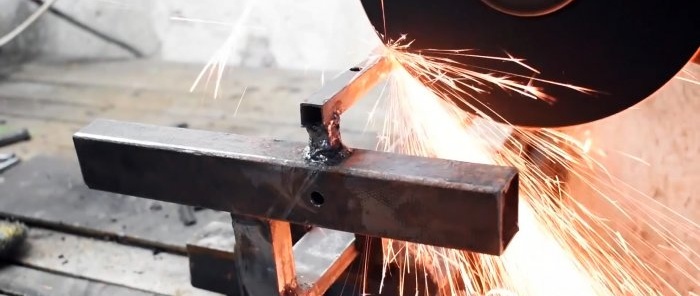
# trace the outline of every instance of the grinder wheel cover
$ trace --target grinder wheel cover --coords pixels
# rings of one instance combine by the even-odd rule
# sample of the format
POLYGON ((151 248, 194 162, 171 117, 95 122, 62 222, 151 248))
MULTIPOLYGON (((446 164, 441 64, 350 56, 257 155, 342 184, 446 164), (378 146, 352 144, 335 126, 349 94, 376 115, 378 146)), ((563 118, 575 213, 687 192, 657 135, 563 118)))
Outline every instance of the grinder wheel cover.
MULTIPOLYGON (((659 1, 655 0, 621 1, 597 0, 575 0, 551 13, 537 16, 517 16, 503 12, 479 0, 361 0, 368 18, 380 36, 387 40, 395 40, 405 33, 412 42, 411 50, 432 49, 475 49, 480 54, 502 56, 506 52, 516 57, 526 59, 526 63, 540 71, 538 78, 571 84, 595 90, 593 95, 554 85, 537 84, 557 100, 552 104, 495 88, 478 97, 489 108, 478 108, 494 119, 528 127, 555 127, 579 124, 597 120, 622 111, 647 98, 671 79, 689 61, 700 45, 700 0, 659 1)), ((478 66, 487 66, 477 59, 451 56, 457 62, 478 66)), ((506 71, 516 71, 513 65, 491 63, 488 67, 506 71)), ((473 105, 480 106, 473 98, 463 98, 473 105)), ((464 110, 472 111, 465 104, 459 103, 464 110)))

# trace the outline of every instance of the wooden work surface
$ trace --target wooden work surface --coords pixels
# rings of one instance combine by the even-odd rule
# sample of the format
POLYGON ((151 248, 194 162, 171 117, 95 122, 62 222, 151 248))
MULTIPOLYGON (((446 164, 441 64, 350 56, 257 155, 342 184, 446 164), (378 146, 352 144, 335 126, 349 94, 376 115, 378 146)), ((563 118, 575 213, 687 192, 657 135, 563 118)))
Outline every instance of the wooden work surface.
MULTIPOLYGON (((96 118, 105 118, 165 125, 187 122, 191 128, 238 133, 246 135, 274 137, 279 139, 305 141, 306 134, 299 124, 298 106, 300 101, 321 87, 321 73, 310 73, 263 69, 228 69, 224 75, 218 97, 214 98, 214 80, 192 92, 188 91, 202 67, 195 65, 167 64, 148 61, 130 61, 76 64, 29 64, 0 82, 0 117, 13 126, 29 128, 34 136, 34 141, 11 148, 25 157, 46 153, 68 155, 73 153, 71 138, 73 132, 96 118)), ((375 101, 371 98, 362 101, 343 116, 344 137, 348 145, 373 148, 374 132, 363 133, 367 124, 368 114, 375 101)), ((330 77, 336 73, 325 73, 324 77, 330 77)), ((382 118, 375 118, 375 122, 381 122, 382 118)))
MULTIPOLYGON (((0 294, 23 295, 213 295, 189 286, 188 264, 184 252, 185 243, 192 234, 211 221, 228 219, 228 214, 205 210, 196 211, 197 224, 185 226, 179 218, 177 205, 93 191, 83 185, 74 153, 71 136, 76 131, 97 117, 163 125, 188 124, 190 128, 229 132, 287 140, 306 141, 306 133, 299 125, 298 103, 321 86, 321 73, 310 73, 260 69, 227 69, 218 98, 213 98, 213 80, 208 87, 189 92, 189 88, 202 67, 197 65, 168 64, 150 61, 117 61, 82 63, 31 63, 0 80, 0 121, 7 121, 0 129, 28 128, 32 136, 31 141, 0 148, 0 153, 12 152, 22 157, 23 163, 0 175, 0 218, 13 218, 28 222, 31 227, 27 243, 19 254, 0 264, 0 294)), ((374 148, 376 128, 367 124, 368 114, 375 103, 376 93, 343 116, 343 133, 346 143, 353 147, 374 148)), ((325 73, 326 78, 336 73, 325 73)))

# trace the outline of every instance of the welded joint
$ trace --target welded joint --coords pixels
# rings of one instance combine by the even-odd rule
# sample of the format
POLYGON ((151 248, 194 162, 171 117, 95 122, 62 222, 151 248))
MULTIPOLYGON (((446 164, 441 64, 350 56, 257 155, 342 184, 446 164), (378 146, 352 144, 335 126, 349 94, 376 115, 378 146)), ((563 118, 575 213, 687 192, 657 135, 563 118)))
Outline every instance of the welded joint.
POLYGON ((352 153, 352 149, 349 148, 342 143, 340 128, 340 113, 336 111, 333 115, 334 119, 328 125, 318 124, 309 125, 305 127, 309 136, 308 146, 304 149, 304 158, 311 163, 316 163, 330 165, 338 164, 352 153))
POLYGON ((365 95, 383 79, 392 68, 386 58, 380 55, 372 55, 358 66, 351 68, 329 82, 300 105, 301 124, 307 131, 309 135, 309 144, 304 153, 304 158, 311 163, 330 165, 338 164, 352 153, 351 149, 345 146, 342 142, 340 131, 340 121, 341 115, 365 95))
POLYGON ((354 245, 355 235, 351 233, 320 228, 315 228, 305 234, 296 244, 292 244, 290 222, 249 217, 232 214, 233 232, 235 237, 234 254, 235 275, 240 295, 248 296, 263 295, 302 296, 322 296, 356 257, 358 252, 354 245))

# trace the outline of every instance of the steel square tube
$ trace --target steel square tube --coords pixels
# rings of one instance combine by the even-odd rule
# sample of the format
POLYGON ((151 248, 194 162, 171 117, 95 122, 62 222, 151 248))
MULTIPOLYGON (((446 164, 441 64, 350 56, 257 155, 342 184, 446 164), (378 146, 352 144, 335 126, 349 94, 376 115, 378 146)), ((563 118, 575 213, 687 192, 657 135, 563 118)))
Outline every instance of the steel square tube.
POLYGON ((312 94, 310 97, 300 104, 301 125, 307 127, 307 126, 318 125, 328 126, 335 118, 334 114, 342 114, 364 96, 390 73, 392 66, 390 61, 386 58, 380 55, 372 55, 357 67, 354 67, 342 73, 337 77, 331 80, 318 91, 312 94))
POLYGON ((234 214, 306 224, 376 237, 382 237, 496 255, 501 254, 517 230, 518 184, 517 171, 513 168, 409 156, 358 149, 340 164, 331 166, 308 163, 302 158, 305 144, 221 133, 103 120, 97 120, 75 134, 74 141, 84 179, 89 188, 230 212, 234 214))
POLYGON ((297 282, 302 291, 304 296, 322 296, 336 281, 358 255, 358 251, 355 245, 355 234, 316 227, 314 227, 294 245, 293 250, 297 276, 297 282))
POLYGON ((239 283, 236 274, 235 258, 234 254, 235 240, 235 235, 231 224, 217 221, 213 221, 206 225, 198 231, 187 243, 187 256, 189 260, 190 278, 192 286, 202 289, 227 295, 236 295, 239 291, 239 283))
POLYGON ((298 290, 297 285, 293 252, 293 247, 289 222, 261 219, 254 217, 232 215, 233 229, 235 237, 234 264, 237 271, 235 275, 240 285, 237 295, 244 296, 269 295, 288 295, 292 292, 298 290))
MULTIPOLYGON (((339 277, 353 261, 359 253, 355 245, 355 235, 350 233, 314 227, 299 240, 293 247, 293 255, 298 287, 297 295, 310 296, 318 296, 323 295, 331 285, 336 284, 339 277)), ((221 222, 212 222, 204 227, 187 245, 187 250, 190 263, 190 275, 193 286, 206 290, 229 295, 236 295, 241 294, 239 281, 235 266, 235 259, 234 250, 235 246, 234 231, 230 224, 221 222)), ((265 273, 259 271, 255 273, 248 269, 249 276, 257 276, 259 280, 265 273)), ((276 284, 269 284, 265 287, 255 284, 258 288, 271 288, 276 284)), ((257 242, 264 246, 268 241, 257 242)), ((248 253, 240 257, 247 257, 248 253)))

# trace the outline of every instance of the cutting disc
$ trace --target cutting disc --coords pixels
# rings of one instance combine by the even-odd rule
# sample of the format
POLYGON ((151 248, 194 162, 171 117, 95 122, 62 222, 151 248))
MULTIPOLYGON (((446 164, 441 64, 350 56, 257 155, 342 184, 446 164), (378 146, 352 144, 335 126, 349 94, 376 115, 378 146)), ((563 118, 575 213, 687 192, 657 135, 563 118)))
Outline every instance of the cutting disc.
MULTIPOLYGON (((593 89, 597 93, 587 94, 554 85, 538 84, 549 94, 557 99, 552 104, 496 88, 477 98, 487 106, 479 109, 494 119, 522 126, 539 127, 557 127, 589 122, 615 114, 645 99, 670 80, 689 61, 700 45, 700 0, 679 0, 671 1, 649 0, 626 1, 590 0, 361 0, 372 26, 384 40, 397 39, 404 34, 413 42, 409 49, 418 52, 425 49, 472 49, 478 54, 502 56, 506 53, 525 59, 527 64, 541 72, 535 77, 593 89)), ((468 65, 518 71, 507 63, 482 65, 483 61, 467 57, 451 56, 455 61, 468 65)), ((471 104, 480 105, 473 98, 465 97, 471 104)))

